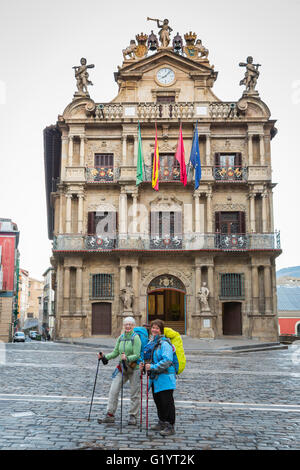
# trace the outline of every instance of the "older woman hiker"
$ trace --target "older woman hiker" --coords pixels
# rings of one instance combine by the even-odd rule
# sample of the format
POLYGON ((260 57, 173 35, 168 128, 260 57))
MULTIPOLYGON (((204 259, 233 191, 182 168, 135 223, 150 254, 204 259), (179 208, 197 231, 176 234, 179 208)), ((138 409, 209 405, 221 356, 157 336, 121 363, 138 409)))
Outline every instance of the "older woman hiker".
POLYGON ((141 351, 141 341, 139 335, 134 332, 135 322, 134 317, 126 317, 123 322, 124 332, 117 340, 114 350, 105 356, 100 351, 98 359, 106 358, 108 361, 119 356, 119 364, 115 370, 112 377, 113 378, 109 394, 106 416, 102 419, 98 419, 98 423, 114 423, 116 410, 117 410, 119 394, 123 383, 124 385, 129 379, 130 383, 130 397, 131 401, 128 425, 137 425, 137 417, 140 407, 140 373, 139 366, 137 362, 139 360, 141 351))
MULTIPOLYGON (((175 434, 174 423, 175 425, 175 408, 173 392, 176 388, 176 377, 175 368, 173 362, 173 349, 172 345, 164 335, 164 324, 162 320, 153 320, 150 325, 150 331, 153 339, 149 342, 144 350, 145 370, 150 373, 149 387, 151 387, 154 401, 156 406, 159 420, 157 424, 150 427, 151 430, 160 431, 161 436, 166 436, 175 434)), ((140 370, 143 370, 144 364, 140 363, 140 370)))

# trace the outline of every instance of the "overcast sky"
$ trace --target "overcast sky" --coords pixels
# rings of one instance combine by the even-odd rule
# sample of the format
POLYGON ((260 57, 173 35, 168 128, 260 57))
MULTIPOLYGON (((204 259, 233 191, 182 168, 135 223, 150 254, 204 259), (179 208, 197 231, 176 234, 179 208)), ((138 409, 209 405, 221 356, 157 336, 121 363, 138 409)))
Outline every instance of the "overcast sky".
POLYGON ((249 1, 233 0, 190 1, 186 3, 178 0, 129 1, 75 0, 6 0, 1 2, 0 13, 0 217, 11 218, 18 225, 20 232, 21 267, 29 271, 31 277, 41 279, 44 271, 48 268, 52 245, 47 236, 47 227, 43 151, 43 128, 54 123, 72 99, 76 86, 72 66, 79 65, 80 58, 84 57, 96 67, 90 71, 90 78, 94 84, 90 89, 91 98, 99 102, 109 102, 117 95, 117 87, 113 75, 122 61, 122 50, 138 32, 157 31, 155 23, 146 21, 147 16, 161 19, 168 18, 174 33, 179 32, 182 36, 189 31, 195 32, 209 51, 210 61, 219 73, 214 89, 215 94, 224 101, 235 101, 240 98, 244 87, 238 85, 245 71, 237 65, 249 55, 254 56, 254 62, 262 64, 257 88, 261 98, 271 110, 272 118, 277 120, 278 135, 272 140, 272 154, 273 182, 278 183, 274 191, 274 213, 275 227, 280 230, 283 253, 277 260, 277 268, 300 265, 300 247, 299 198, 300 176, 299 150, 300 74, 299 55, 300 35, 299 28, 300 0, 253 0, 249 1))

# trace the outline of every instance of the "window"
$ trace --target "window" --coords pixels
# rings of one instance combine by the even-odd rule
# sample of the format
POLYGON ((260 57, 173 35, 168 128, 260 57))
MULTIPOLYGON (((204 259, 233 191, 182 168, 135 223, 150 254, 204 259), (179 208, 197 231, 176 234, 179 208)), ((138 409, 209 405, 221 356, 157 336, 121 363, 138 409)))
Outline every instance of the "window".
POLYGON ((237 299, 238 298, 244 298, 244 274, 227 273, 225 274, 221 274, 220 297, 223 298, 237 299))
POLYGON ((96 234, 101 236, 105 235, 111 238, 115 238, 116 234, 117 226, 117 212, 98 211, 100 212, 88 212, 88 235, 94 235, 96 234))
POLYGON ((245 234, 246 230, 245 223, 245 212, 215 212, 215 231, 224 234, 245 234))
POLYGON ((93 274, 95 275, 91 275, 91 282, 90 297, 94 299, 100 299, 98 298, 107 299, 112 299, 113 297, 113 275, 111 274, 93 274))
MULTIPOLYGON (((180 165, 176 158, 174 154, 163 154, 163 153, 159 155, 160 167, 159 181, 180 181, 180 165)), ((153 161, 154 155, 152 155, 152 168, 153 166, 153 161)))
POLYGON ((101 154, 96 153, 94 156, 94 161, 95 167, 113 167, 114 162, 113 161, 113 154, 101 154))
POLYGON ((151 248, 182 248, 182 211, 172 211, 168 212, 162 211, 158 211, 156 212, 150 212, 150 242, 151 248))
POLYGON ((157 96, 157 103, 162 104, 176 103, 175 102, 175 95, 171 96, 157 96))

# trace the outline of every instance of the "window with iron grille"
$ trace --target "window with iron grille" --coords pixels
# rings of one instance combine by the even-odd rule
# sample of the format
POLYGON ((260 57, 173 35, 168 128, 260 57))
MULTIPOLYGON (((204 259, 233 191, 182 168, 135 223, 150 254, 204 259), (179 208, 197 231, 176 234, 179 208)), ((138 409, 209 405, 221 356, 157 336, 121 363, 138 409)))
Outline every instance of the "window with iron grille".
POLYGON ((93 274, 95 275, 91 275, 90 284, 90 298, 97 299, 101 298, 102 299, 112 299, 113 297, 113 275, 111 274, 93 274))
POLYGON ((113 161, 113 154, 105 154, 95 153, 94 158, 95 167, 113 167, 114 162, 113 161))
POLYGON ((223 298, 229 298, 234 299, 239 298, 244 298, 244 274, 227 273, 225 274, 221 274, 220 297, 223 298))

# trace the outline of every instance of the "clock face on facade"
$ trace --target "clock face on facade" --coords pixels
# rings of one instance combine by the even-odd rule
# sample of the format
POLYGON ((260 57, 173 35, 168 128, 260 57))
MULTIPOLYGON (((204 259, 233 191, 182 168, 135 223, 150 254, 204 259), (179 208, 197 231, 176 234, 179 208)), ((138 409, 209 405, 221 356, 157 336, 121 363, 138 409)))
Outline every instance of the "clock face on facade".
POLYGON ((157 79, 159 82, 160 83, 164 85, 167 85, 173 82, 175 78, 175 74, 173 70, 167 67, 163 67, 165 68, 161 68, 157 73, 157 79))

